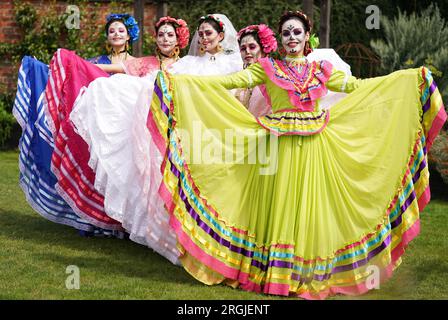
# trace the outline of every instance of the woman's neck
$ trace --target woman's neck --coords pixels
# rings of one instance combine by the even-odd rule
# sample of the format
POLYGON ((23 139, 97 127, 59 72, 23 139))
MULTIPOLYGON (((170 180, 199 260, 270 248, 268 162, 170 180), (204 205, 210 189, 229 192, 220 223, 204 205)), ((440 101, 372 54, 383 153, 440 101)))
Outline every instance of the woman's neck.
POLYGON ((296 62, 306 60, 306 58, 303 54, 300 54, 296 55, 286 55, 285 60, 288 62, 296 62))
POLYGON ((213 48, 215 49, 207 51, 205 52, 211 55, 215 55, 221 52, 221 50, 220 52, 217 48, 213 48))
POLYGON ((297 59, 304 58, 304 56, 303 51, 302 53, 296 54, 288 54, 287 53, 286 58, 291 59, 297 59))
POLYGON ((160 52, 159 53, 158 58, 160 63, 160 67, 163 71, 165 69, 174 63, 179 59, 178 55, 168 56, 165 55, 160 52))
POLYGON ((127 60, 129 56, 124 46, 121 47, 116 47, 112 48, 112 51, 109 57, 112 63, 119 63, 127 60))
POLYGON ((126 48, 125 46, 121 46, 119 47, 113 47, 112 50, 111 54, 112 56, 116 56, 122 54, 122 53, 126 53, 126 48))
POLYGON ((169 65, 173 63, 177 60, 177 57, 167 57, 163 56, 160 61, 165 65, 169 65))

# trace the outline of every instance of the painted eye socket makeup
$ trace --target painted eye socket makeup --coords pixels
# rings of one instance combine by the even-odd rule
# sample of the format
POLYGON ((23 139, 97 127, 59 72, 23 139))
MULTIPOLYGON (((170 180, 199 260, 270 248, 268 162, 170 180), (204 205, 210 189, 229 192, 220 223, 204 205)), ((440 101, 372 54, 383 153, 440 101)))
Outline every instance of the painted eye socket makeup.
POLYGON ((284 37, 288 37, 292 35, 296 36, 300 36, 298 35, 302 34, 302 30, 300 28, 296 28, 292 30, 292 32, 288 30, 284 30, 282 33, 283 38, 284 37))
POLYGON ((248 49, 252 51, 257 49, 257 46, 255 44, 251 44, 247 46, 244 45, 240 47, 240 51, 246 51, 246 49, 248 49))
POLYGON ((169 38, 170 36, 170 38, 175 36, 176 35, 172 32, 159 32, 158 35, 160 37, 162 37, 166 34, 169 38))
POLYGON ((116 32, 117 31, 120 33, 124 33, 125 31, 125 29, 120 29, 116 30, 112 28, 110 29, 109 30, 109 34, 112 34, 116 32))
POLYGON ((208 31, 208 30, 204 32, 200 31, 199 30, 198 35, 200 38, 204 37, 204 35, 208 37, 210 37, 213 33, 212 31, 208 31))

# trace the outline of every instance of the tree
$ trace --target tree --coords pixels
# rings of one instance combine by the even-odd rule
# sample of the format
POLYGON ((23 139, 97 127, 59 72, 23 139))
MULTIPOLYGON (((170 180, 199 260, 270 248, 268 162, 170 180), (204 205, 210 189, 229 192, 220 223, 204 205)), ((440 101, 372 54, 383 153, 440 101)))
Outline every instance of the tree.
POLYGON ((135 0, 134 3, 134 17, 137 21, 139 26, 140 32, 140 36, 137 41, 133 44, 132 50, 132 54, 137 57, 142 56, 142 51, 144 31, 143 25, 144 13, 144 0, 135 0))
POLYGON ((437 5, 430 5, 427 9, 423 10, 419 15, 413 13, 409 15, 400 11, 397 17, 391 19, 383 17, 381 21, 385 39, 371 41, 371 45, 374 50, 382 59, 382 69, 384 73, 389 73, 399 69, 413 68, 425 65, 432 71, 435 78, 443 95, 448 99, 448 27, 439 10, 437 5))
POLYGON ((330 46, 330 21, 332 2, 331 0, 323 0, 321 1, 320 10, 320 29, 319 34, 320 42, 320 46, 324 48, 329 48, 330 46))
POLYGON ((313 20, 314 2, 313 0, 303 0, 303 10, 306 15, 312 20, 313 20))

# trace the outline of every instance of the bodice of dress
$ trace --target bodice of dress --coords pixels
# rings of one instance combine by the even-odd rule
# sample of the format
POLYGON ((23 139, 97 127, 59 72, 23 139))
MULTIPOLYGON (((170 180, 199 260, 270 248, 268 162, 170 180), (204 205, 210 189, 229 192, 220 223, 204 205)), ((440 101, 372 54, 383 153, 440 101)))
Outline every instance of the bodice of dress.
POLYGON ((347 77, 344 72, 331 68, 331 63, 324 61, 314 61, 312 66, 307 67, 307 71, 297 83, 292 83, 291 79, 284 80, 275 78, 285 74, 283 72, 275 73, 270 70, 267 73, 260 62, 255 63, 242 71, 225 76, 207 77, 208 81, 219 83, 228 89, 241 88, 247 88, 265 84, 267 93, 271 99, 272 103, 272 108, 274 112, 285 109, 299 112, 312 111, 319 111, 319 98, 324 96, 326 92, 323 88, 338 92, 343 92, 350 93, 365 81, 351 76, 347 77), (313 96, 312 92, 317 86, 320 87, 320 96, 314 94, 313 109, 305 109, 298 104, 293 104, 288 91, 295 89, 300 89, 301 91, 295 91, 308 96, 313 96), (323 65, 326 69, 327 74, 321 74, 323 65))

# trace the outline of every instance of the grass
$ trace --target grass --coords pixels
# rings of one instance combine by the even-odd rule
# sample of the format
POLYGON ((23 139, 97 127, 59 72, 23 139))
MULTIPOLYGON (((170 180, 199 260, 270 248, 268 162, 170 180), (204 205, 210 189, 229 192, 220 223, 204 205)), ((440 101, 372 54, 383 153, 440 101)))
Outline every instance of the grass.
MULTIPOLYGON (((246 292, 221 285, 209 287, 197 281, 180 267, 175 266, 151 250, 130 241, 104 238, 81 238, 75 229, 48 221, 36 213, 28 204, 18 184, 18 152, 0 152, 0 299, 185 299, 230 299, 234 300, 289 299, 246 292), (80 270, 80 290, 69 290, 64 286, 67 277, 66 268, 70 265, 77 265, 80 270)), ((448 299, 448 206, 448 201, 433 200, 422 214, 421 234, 411 243, 401 265, 395 272, 391 280, 381 286, 380 290, 373 290, 366 295, 355 297, 336 296, 329 299, 448 299)))

